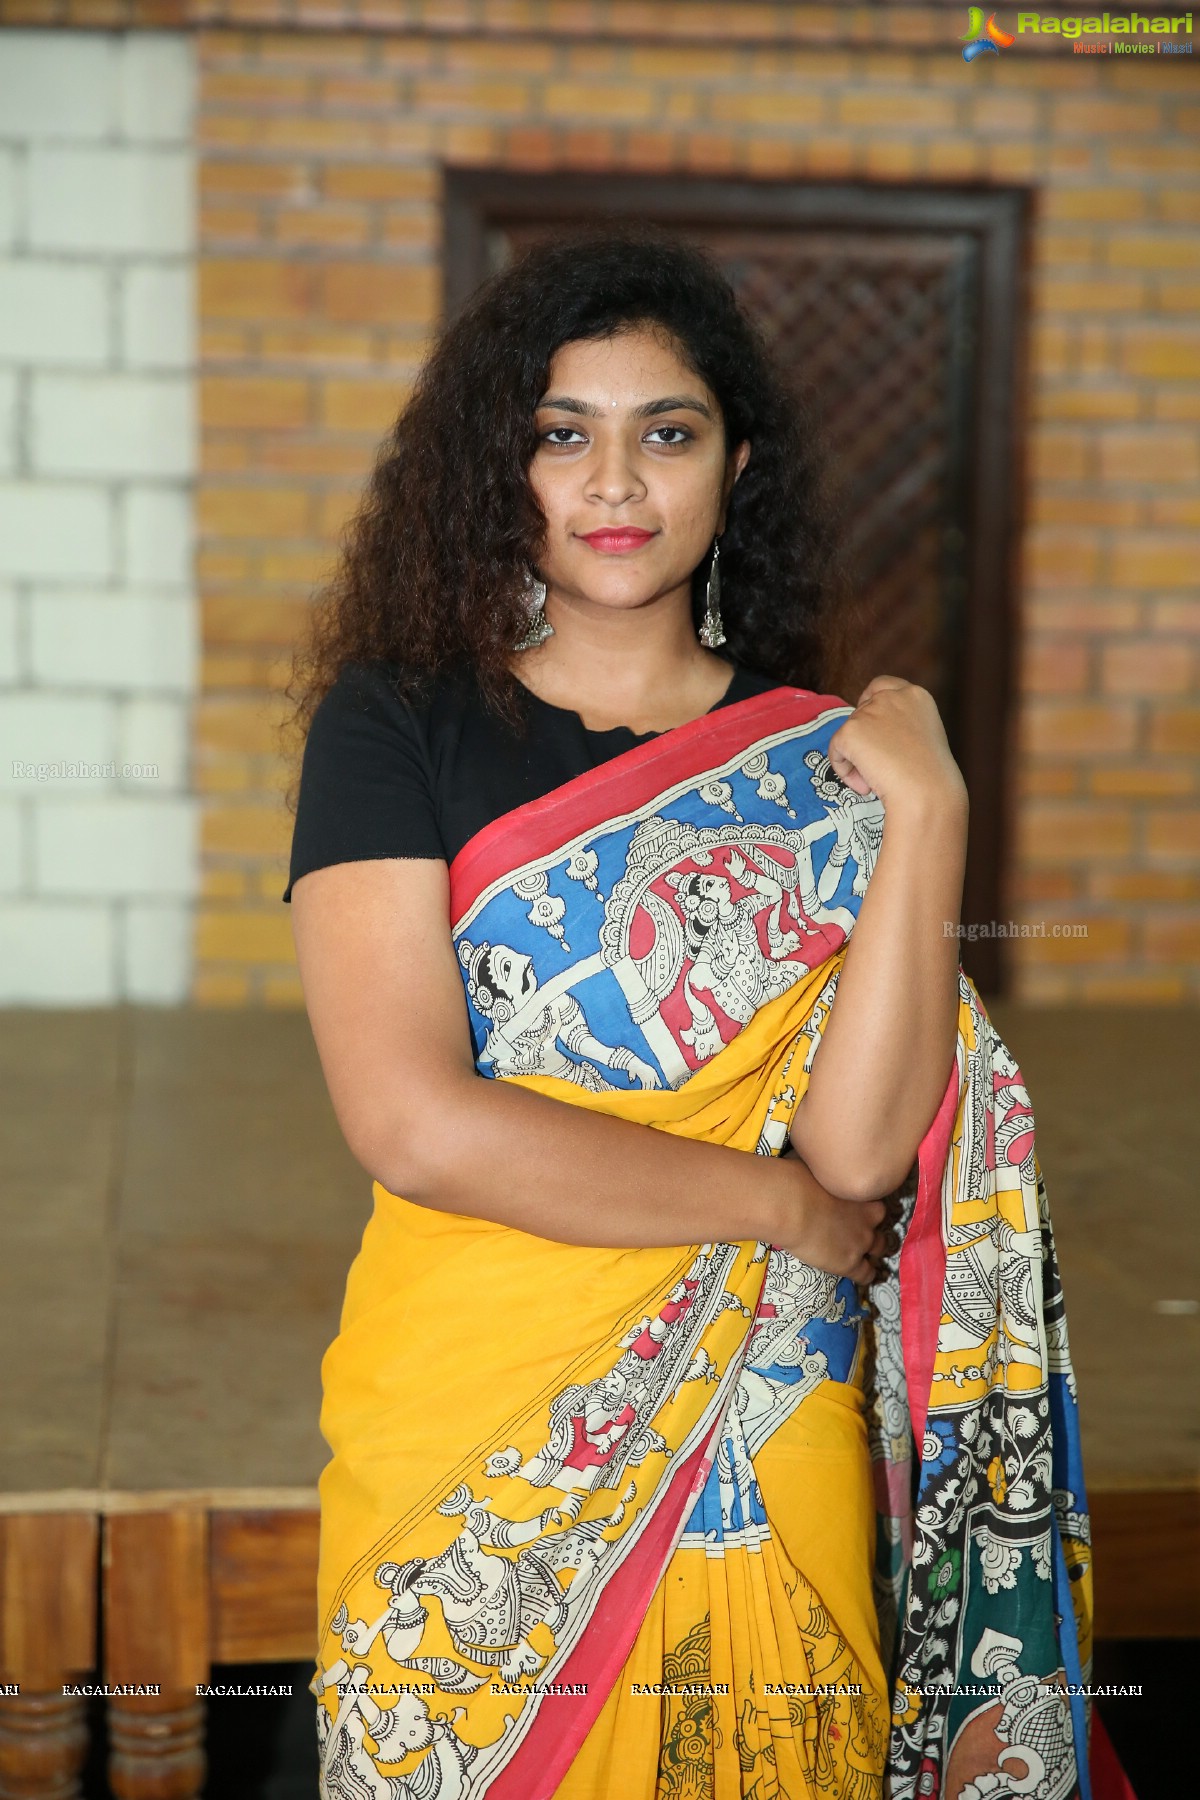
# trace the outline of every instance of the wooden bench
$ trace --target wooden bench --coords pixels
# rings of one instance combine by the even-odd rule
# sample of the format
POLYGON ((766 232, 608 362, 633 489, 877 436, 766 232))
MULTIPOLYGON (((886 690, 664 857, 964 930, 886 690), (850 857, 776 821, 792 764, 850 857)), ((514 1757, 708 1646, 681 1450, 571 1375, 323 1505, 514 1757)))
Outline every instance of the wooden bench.
MULTIPOLYGON (((121 1008, 105 1011, 0 1013, 0 1074, 7 1102, 0 1146, 0 1528, 0 1680, 21 1689, 0 1699, 0 1800, 73 1800, 85 1753, 85 1700, 62 1687, 87 1682, 160 1691, 110 1697, 110 1785, 120 1800, 195 1800, 204 1779, 202 1686, 219 1663, 310 1659, 316 1648, 317 1477, 328 1455, 318 1430, 321 1355, 336 1332, 345 1277, 371 1207, 370 1183, 342 1145, 303 1014, 121 1008)), ((991 1011, 1030 1085, 1062 1266, 1095 1539, 1098 1637, 1193 1636, 1200 1611, 1200 1494, 1195 1369, 1200 1317, 1160 1305, 1200 1295, 1193 1172, 1200 1163, 1200 1022, 1193 1013, 1151 1009, 1035 1010, 997 1003, 991 1011), (1154 1371, 1139 1387, 1130 1378, 1135 1366, 1154 1371)))

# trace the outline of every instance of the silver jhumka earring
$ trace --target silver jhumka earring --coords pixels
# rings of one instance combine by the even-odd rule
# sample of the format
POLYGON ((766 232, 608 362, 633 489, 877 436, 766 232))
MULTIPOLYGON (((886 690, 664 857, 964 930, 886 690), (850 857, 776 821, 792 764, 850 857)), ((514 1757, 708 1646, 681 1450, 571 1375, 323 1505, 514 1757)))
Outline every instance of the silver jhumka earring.
POLYGON ((523 651, 537 647, 554 635, 554 628, 547 619, 545 611, 546 584, 528 570, 525 587, 529 612, 529 620, 525 631, 513 647, 518 651, 523 651))
POLYGON ((707 649, 713 650, 726 642, 720 608, 719 538, 714 540, 711 563, 707 581, 704 617, 698 631, 699 642, 707 649))

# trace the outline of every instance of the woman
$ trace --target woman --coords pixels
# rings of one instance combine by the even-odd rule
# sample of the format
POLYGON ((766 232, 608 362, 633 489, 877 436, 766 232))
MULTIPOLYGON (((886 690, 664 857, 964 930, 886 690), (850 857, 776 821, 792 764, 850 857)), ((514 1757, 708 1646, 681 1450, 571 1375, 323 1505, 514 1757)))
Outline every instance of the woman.
POLYGON ((288 889, 307 1006, 335 1109, 351 1149, 374 1178, 374 1210, 349 1276, 339 1335, 324 1356, 317 1696, 324 1796, 413 1800, 881 1795, 984 1794, 1017 1771, 1047 1794, 1088 1796, 1085 1701, 1062 1691, 1090 1659, 1089 1535, 1060 1290, 1024 1088, 956 957, 968 804, 933 701, 920 687, 880 674, 851 706, 820 689, 827 555, 804 425, 724 279, 701 253, 652 235, 620 234, 544 247, 493 279, 443 335, 381 455, 302 664, 307 735, 288 889))

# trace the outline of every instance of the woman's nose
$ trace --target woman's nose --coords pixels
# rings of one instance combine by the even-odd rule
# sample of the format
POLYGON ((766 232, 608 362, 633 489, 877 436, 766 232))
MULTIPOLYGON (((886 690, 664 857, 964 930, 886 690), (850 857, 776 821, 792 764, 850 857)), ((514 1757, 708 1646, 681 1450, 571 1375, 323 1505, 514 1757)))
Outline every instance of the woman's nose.
POLYGON ((589 472, 588 493, 613 505, 618 505, 631 498, 639 497, 645 493, 645 484, 633 465, 627 447, 622 439, 614 438, 599 444, 589 472))

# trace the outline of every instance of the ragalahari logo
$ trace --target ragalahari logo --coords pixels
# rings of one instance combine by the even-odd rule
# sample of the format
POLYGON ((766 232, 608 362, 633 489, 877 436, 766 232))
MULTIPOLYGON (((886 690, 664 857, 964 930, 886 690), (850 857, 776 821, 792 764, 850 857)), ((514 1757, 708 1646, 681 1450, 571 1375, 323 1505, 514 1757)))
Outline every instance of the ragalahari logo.
POLYGON ((985 25, 983 8, 973 5, 969 9, 969 22, 968 31, 960 41, 964 42, 963 57, 969 63, 985 52, 998 54, 1001 47, 1009 48, 1016 42, 1015 37, 999 27, 994 14, 989 15, 985 25))

